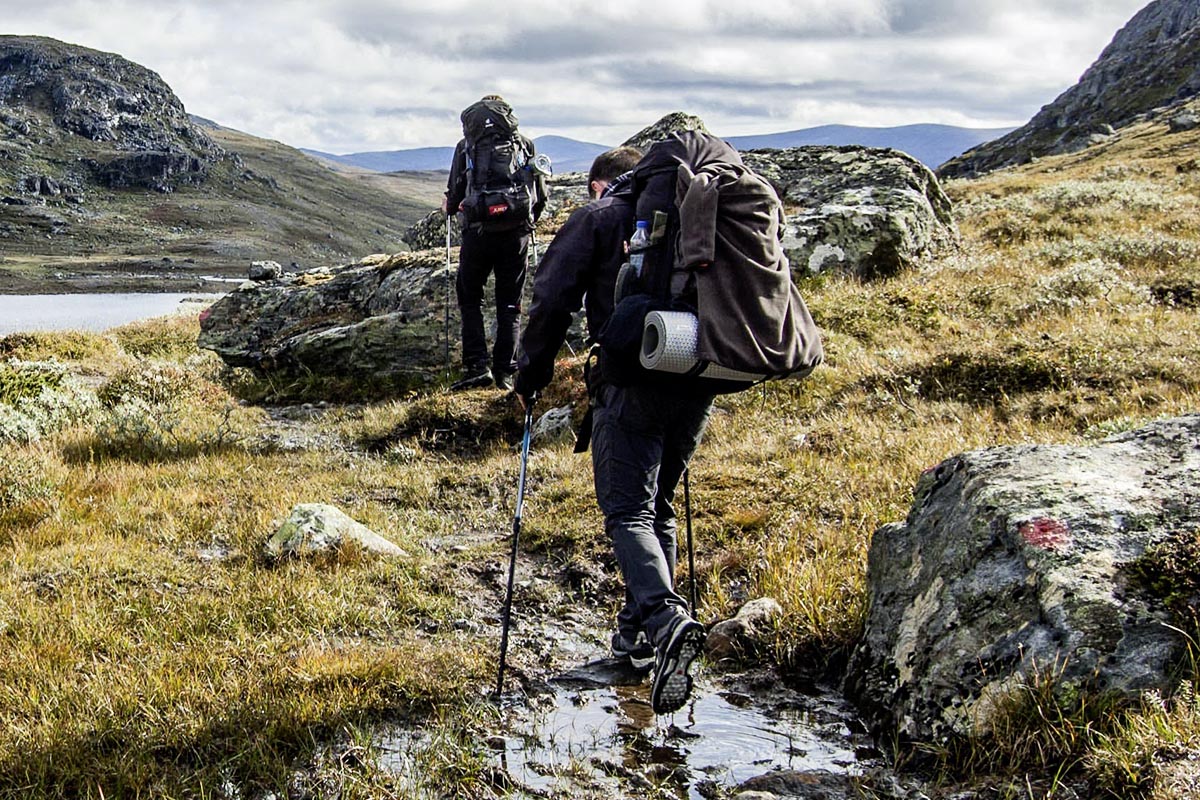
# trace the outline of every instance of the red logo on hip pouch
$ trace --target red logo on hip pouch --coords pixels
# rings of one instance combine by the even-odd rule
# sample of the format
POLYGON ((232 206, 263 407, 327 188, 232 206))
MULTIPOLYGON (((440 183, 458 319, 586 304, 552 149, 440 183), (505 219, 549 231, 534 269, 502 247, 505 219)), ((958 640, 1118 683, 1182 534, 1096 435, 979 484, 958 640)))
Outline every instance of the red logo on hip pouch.
POLYGON ((487 211, 489 216, 497 216, 506 213, 508 209, 507 204, 501 203, 488 206, 487 211))

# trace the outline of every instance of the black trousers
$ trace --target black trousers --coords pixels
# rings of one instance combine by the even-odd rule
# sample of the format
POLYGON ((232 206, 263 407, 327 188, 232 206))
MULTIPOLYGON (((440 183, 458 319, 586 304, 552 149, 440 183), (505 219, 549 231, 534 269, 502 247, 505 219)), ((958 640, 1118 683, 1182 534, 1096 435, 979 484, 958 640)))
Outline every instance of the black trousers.
POLYGON ((460 261, 456 282, 456 295, 462 321, 462 365, 467 374, 478 373, 489 365, 487 341, 483 318, 484 291, 489 276, 494 274, 497 329, 489 364, 494 374, 511 374, 516 372, 515 350, 519 332, 522 293, 525 285, 529 235, 524 229, 487 233, 463 230, 460 261))
POLYGON ((593 405, 592 453, 596 495, 626 586, 625 604, 617 616, 617 630, 631 643, 642 629, 655 645, 669 633, 675 620, 688 612, 688 604, 673 588, 676 559, 676 515, 672 504, 680 478, 702 437, 712 408, 713 395, 641 385, 622 387, 602 385, 593 405))

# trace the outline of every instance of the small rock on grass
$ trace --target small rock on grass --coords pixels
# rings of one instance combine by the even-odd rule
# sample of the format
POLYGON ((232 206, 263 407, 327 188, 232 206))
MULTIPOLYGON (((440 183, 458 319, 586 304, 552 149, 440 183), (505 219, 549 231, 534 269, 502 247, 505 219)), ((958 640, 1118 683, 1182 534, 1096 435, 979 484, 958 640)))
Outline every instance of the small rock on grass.
POLYGON ((364 551, 389 556, 407 556, 404 550, 353 519, 336 507, 328 504, 297 504, 264 546, 264 554, 271 560, 277 560, 291 556, 308 557, 335 552, 349 542, 353 542, 364 551))

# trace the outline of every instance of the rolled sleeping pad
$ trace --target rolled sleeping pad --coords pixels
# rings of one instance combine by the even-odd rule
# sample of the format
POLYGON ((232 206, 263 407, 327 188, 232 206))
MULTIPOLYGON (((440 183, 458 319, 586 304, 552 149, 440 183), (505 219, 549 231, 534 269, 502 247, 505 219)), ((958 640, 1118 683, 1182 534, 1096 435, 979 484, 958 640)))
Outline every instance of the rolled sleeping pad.
POLYGON ((642 345, 639 357, 641 365, 647 369, 685 375, 731 381, 757 382, 765 379, 767 375, 748 373, 724 367, 714 363, 701 361, 697 355, 699 321, 693 313, 678 311, 653 311, 646 315, 643 332, 642 345))

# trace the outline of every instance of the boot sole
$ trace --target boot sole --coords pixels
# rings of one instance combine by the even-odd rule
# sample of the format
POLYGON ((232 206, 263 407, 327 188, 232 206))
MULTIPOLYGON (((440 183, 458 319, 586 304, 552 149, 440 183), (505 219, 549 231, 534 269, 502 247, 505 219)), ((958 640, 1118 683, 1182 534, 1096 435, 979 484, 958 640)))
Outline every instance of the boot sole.
POLYGON ((692 664, 702 651, 704 639, 704 630, 697 622, 685 623, 668 644, 666 654, 656 671, 651 696, 651 703, 654 713, 661 714, 671 713, 682 708, 690 695, 693 685, 693 678, 688 674, 692 664))

